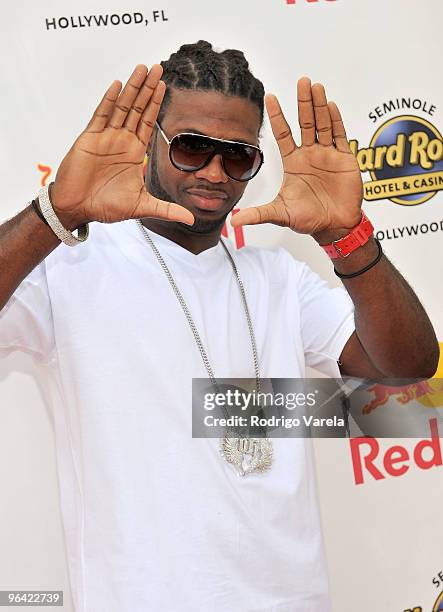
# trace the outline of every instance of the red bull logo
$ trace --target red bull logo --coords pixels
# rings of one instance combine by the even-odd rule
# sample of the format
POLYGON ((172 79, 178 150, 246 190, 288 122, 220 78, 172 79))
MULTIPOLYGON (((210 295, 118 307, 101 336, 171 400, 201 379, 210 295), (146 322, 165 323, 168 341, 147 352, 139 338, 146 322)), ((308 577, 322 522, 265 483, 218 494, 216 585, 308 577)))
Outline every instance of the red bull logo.
POLYGON ((401 404, 405 404, 413 400, 424 401, 427 394, 434 394, 435 391, 443 391, 443 381, 439 382, 436 390, 434 390, 429 381, 421 381, 421 382, 409 385, 401 386, 387 386, 376 384, 369 388, 367 392, 374 393, 374 399, 364 406, 362 410, 363 414, 367 415, 377 408, 386 404, 390 398, 395 398, 401 404))
POLYGON ((365 483, 365 475, 369 475, 376 480, 384 480, 388 476, 397 477, 405 474, 410 468, 410 463, 413 462, 419 469, 426 470, 443 465, 442 452, 438 426, 436 418, 431 418, 429 422, 431 438, 418 441, 411 455, 406 447, 400 444, 389 447, 380 460, 380 445, 376 438, 350 438, 350 444, 355 483, 359 485, 365 483))
POLYGON ((400 404, 404 405, 414 400, 418 401, 422 405, 429 408, 435 408, 443 406, 443 343, 440 343, 440 358, 437 371, 432 379, 404 386, 388 386, 375 384, 368 389, 368 392, 374 394, 374 398, 368 403, 363 406, 362 412, 365 416, 369 414, 379 407, 387 404, 390 399, 394 399, 400 404))

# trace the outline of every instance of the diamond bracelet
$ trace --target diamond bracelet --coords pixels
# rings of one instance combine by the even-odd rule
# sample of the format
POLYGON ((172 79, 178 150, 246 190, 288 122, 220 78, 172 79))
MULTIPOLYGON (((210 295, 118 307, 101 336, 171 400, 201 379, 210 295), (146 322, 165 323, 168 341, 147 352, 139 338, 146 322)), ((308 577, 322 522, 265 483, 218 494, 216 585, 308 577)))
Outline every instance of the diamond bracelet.
POLYGON ((86 240, 89 234, 89 228, 88 224, 81 225, 78 229, 78 237, 64 227, 57 216, 50 201, 49 194, 49 185, 48 185, 40 189, 38 197, 41 212, 52 230, 63 243, 69 246, 76 246, 86 240))

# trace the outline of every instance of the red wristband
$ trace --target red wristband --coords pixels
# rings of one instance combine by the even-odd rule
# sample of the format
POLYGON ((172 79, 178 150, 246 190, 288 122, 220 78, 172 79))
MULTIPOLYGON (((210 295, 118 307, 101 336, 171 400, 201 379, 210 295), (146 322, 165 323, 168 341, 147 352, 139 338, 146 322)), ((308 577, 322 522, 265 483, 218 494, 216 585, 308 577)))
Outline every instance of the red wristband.
POLYGON ((345 236, 326 245, 322 245, 322 247, 331 259, 344 258, 350 255, 355 250, 368 242, 369 238, 373 234, 374 228, 372 224, 363 211, 360 223, 351 230, 350 233, 345 236))

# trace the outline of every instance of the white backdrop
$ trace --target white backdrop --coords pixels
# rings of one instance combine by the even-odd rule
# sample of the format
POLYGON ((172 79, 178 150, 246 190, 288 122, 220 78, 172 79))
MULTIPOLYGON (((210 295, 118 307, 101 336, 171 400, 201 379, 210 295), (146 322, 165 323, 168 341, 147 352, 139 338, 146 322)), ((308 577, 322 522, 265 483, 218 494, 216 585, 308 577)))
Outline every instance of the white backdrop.
MULTIPOLYGON (((439 340, 443 342, 441 298, 443 220, 439 150, 443 125, 443 80, 441 74, 443 5, 440 0, 251 0, 221 2, 162 0, 152 2, 43 0, 38 3, 18 1, 3 6, 0 38, 2 97, 2 137, 0 143, 2 186, 1 218, 7 218, 25 206, 43 182, 51 180, 63 156, 84 126, 106 87, 116 78, 125 82, 135 64, 160 62, 183 44, 206 38, 218 49, 235 48, 243 49, 255 75, 264 82, 266 90, 277 94, 297 137, 296 80, 304 74, 325 84, 329 98, 337 101, 345 119, 349 138, 358 141, 357 149, 396 144, 399 133, 416 146, 418 163, 412 164, 407 146, 404 160, 393 168, 384 163, 370 174, 371 152, 359 153, 365 183, 376 179, 379 189, 398 189, 393 198, 368 201, 363 204, 389 257, 414 287, 434 323, 439 340), (426 148, 425 138, 437 140, 426 148)), ((419 609, 431 611, 443 587, 438 575, 443 569, 441 549, 442 466, 424 470, 412 464, 406 474, 375 480, 366 472, 364 484, 355 485, 349 441, 343 440, 316 441, 320 494, 335 611, 390 612, 419 609)), ((51 416, 44 400, 44 372, 37 372, 29 356, 14 355, 1 360, 0 473, 3 494, 0 509, 0 589, 65 589, 66 611, 71 611, 59 506, 51 416)), ((338 283, 328 259, 311 239, 268 225, 244 229, 244 242, 269 247, 283 245, 334 285, 338 283)), ((277 149, 267 121, 262 142, 266 158, 265 168, 249 186, 242 205, 268 201, 278 190, 282 172, 277 149)), ((440 380, 429 381, 431 391, 421 403, 430 404, 430 418, 443 403, 440 380)), ((376 410, 398 409, 397 397, 376 410)), ((384 451, 399 441, 385 440, 379 443, 384 451)), ((409 449, 418 441, 400 441, 409 449)))

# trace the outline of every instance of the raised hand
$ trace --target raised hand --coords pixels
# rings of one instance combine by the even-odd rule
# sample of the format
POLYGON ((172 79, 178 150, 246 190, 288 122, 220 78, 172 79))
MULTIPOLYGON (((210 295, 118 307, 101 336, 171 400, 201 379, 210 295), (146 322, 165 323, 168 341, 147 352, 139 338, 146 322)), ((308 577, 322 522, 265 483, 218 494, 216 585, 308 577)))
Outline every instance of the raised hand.
POLYGON ((179 221, 193 225, 194 216, 182 206, 157 199, 146 191, 143 174, 143 163, 145 154, 166 88, 165 83, 160 80, 163 70, 161 65, 155 63, 149 72, 145 65, 137 65, 123 90, 121 81, 114 81, 105 94, 84 131, 77 139, 63 160, 56 174, 55 182, 50 189, 50 196, 55 212, 68 230, 89 221, 110 223, 132 218, 154 217, 172 221, 179 221))
POLYGON ((273 133, 277 141, 282 159, 284 174, 282 185, 277 196, 273 201, 258 207, 250 207, 242 210, 231 219, 232 226, 249 224, 270 223, 289 227, 296 232, 313 235, 326 234, 352 227, 359 223, 361 217, 362 183, 360 171, 355 156, 351 153, 340 113, 335 103, 327 101, 324 87, 320 84, 311 85, 311 81, 306 76, 298 81, 298 109, 301 132, 301 146, 297 146, 276 97, 271 94, 266 94, 265 101, 273 133))

